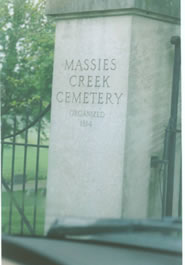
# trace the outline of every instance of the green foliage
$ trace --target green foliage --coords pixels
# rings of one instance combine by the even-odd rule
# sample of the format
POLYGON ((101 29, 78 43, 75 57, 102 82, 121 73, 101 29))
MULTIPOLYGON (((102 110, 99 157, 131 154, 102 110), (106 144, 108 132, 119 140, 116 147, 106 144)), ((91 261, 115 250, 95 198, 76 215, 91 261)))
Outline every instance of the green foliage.
POLYGON ((25 119, 24 114, 29 111, 31 114, 31 120, 38 116, 41 99, 45 107, 50 102, 53 66, 54 34, 54 23, 47 18, 45 14, 45 0, 0 0, 0 11, 1 15, 0 20, 0 65, 1 73, 0 71, 2 106, 1 104, 2 118, 2 136, 12 132, 12 118, 15 114, 19 116, 19 120, 18 127, 21 126, 21 121, 25 119))

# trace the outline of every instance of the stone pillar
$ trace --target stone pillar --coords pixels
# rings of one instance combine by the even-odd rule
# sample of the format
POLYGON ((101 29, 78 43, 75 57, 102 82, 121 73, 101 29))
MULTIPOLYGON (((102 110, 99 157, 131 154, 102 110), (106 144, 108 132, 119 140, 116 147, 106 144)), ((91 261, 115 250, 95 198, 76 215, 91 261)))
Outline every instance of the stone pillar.
POLYGON ((155 215, 160 216, 159 183, 150 167, 151 155, 161 156, 163 146, 164 132, 168 122, 170 108, 174 49, 170 42, 171 36, 179 34, 179 6, 176 0, 157 1, 111 0, 62 0, 48 0, 47 7, 47 14, 57 18, 52 101, 48 180, 47 189, 46 228, 58 217, 67 216, 93 217, 140 218, 155 215))

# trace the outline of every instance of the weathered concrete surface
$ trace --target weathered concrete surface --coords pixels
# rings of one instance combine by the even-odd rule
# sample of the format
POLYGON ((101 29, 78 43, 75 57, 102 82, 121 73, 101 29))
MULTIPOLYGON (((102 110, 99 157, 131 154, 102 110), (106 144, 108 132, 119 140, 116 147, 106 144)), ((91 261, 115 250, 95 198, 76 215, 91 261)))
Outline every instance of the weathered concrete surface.
MULTIPOLYGON (((46 11, 48 15, 62 15, 75 13, 76 14, 86 12, 94 12, 101 11, 105 12, 112 11, 116 10, 117 11, 124 9, 124 10, 129 9, 136 9, 141 11, 150 12, 163 15, 164 16, 169 16, 177 18, 181 17, 180 16, 180 2, 175 0, 118 0, 63 0, 47 0, 47 6, 46 11)), ((103 15, 101 12, 101 16, 103 15)))
POLYGON ((54 74, 52 97, 51 133, 50 142, 48 179, 47 192, 48 196, 47 205, 47 222, 51 222, 57 216, 64 216, 122 217, 122 198, 124 146, 126 119, 130 46, 132 17, 97 18, 90 20, 61 21, 57 23, 54 74))

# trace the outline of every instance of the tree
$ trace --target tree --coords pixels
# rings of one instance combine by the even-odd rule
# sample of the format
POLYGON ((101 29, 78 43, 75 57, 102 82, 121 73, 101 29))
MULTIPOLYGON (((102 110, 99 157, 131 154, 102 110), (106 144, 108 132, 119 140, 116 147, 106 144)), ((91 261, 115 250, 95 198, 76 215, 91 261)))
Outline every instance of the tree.
POLYGON ((2 136, 9 134, 12 130, 12 124, 11 119, 15 114, 21 117, 18 126, 21 126, 21 120, 25 119, 24 113, 30 109, 31 111, 31 115, 30 119, 33 120, 39 113, 40 100, 42 100, 43 105, 45 106, 50 102, 53 66, 54 34, 54 23, 45 16, 45 0, 40 0, 36 1, 32 0, 0 0, 0 11, 1 15, 0 20, 0 26, 1 30, 0 37, 0 80, 2 104, 1 103, 2 119, 2 136))

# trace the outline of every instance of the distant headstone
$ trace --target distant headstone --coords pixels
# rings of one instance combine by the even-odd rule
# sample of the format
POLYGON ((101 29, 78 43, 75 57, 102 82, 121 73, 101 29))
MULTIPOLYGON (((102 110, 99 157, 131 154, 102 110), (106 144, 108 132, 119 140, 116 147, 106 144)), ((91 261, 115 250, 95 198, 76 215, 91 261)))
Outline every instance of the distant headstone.
MULTIPOLYGON (((24 180, 24 175, 20 174, 16 175, 14 175, 13 179, 13 183, 16 184, 22 184, 24 180)), ((25 177, 25 182, 26 180, 26 175, 25 177)))

